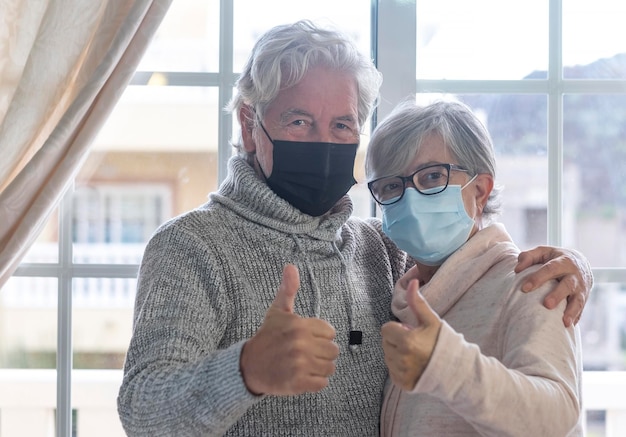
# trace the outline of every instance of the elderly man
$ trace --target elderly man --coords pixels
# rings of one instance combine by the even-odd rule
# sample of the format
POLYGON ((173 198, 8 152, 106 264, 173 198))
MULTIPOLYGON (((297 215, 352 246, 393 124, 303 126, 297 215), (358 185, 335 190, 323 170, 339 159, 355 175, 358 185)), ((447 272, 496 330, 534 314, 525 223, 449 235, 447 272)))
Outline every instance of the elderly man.
MULTIPOLYGON (((259 38, 237 84, 237 95, 230 106, 241 127, 238 155, 230 160, 228 177, 205 205, 163 224, 147 245, 139 275, 133 331, 119 397, 119 415, 129 436, 370 436, 378 434, 382 392, 387 375, 381 345, 381 326, 390 319, 391 293, 395 283, 414 262, 381 232, 380 220, 351 217, 353 203, 346 194, 354 182, 352 171, 360 133, 378 95, 381 78, 371 61, 340 33, 303 22, 275 27, 259 38)), ((578 317, 591 284, 589 270, 578 271, 576 265, 586 261, 574 252, 540 247, 527 256, 526 265, 554 250, 557 256, 534 278, 537 283, 557 275, 565 285, 552 296, 562 301, 564 290, 573 289, 567 317, 578 317)))

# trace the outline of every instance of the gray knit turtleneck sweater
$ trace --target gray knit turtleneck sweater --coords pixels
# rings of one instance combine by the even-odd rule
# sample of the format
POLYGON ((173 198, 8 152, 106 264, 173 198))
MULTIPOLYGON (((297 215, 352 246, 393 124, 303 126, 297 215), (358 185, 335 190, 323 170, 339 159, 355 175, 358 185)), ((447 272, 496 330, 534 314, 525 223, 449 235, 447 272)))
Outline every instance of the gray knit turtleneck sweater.
POLYGON ((394 283, 406 269, 406 257, 383 235, 378 221, 351 218, 352 204, 348 196, 340 200, 329 214, 319 218, 305 215, 274 194, 243 159, 234 156, 229 163, 229 176, 208 203, 161 226, 147 245, 139 274, 134 316, 134 329, 125 364, 124 377, 118 400, 119 414, 128 436, 371 436, 378 435, 381 399, 386 373, 381 345, 380 328, 390 317, 390 301, 394 283), (295 313, 307 317, 320 317, 335 326, 340 353, 328 387, 319 392, 287 397, 252 395, 247 391, 239 371, 239 358, 242 346, 259 328, 280 284, 283 266, 289 262, 299 268, 301 285, 296 298, 295 313), (350 330, 363 331, 362 345, 348 346, 348 338, 350 330))

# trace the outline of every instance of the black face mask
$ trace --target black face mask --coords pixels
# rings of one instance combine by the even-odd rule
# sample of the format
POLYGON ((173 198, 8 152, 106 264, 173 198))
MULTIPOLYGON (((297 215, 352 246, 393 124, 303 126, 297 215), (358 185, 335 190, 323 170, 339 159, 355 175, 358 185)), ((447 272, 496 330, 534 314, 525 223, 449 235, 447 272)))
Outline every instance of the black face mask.
POLYGON ((350 144, 272 140, 261 123, 261 126, 273 145, 273 168, 270 177, 266 179, 268 186, 279 196, 304 213, 313 216, 320 216, 330 210, 339 199, 344 196, 356 182, 353 176, 354 164, 358 143, 350 144))

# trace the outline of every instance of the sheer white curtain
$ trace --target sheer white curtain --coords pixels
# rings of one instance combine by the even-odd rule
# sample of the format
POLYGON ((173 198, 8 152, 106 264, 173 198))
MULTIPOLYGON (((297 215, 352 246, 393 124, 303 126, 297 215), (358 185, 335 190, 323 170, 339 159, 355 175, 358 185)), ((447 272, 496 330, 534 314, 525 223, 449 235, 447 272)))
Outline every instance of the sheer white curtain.
POLYGON ((92 141, 127 85, 169 6, 172 0, 100 1, 72 0, 0 0, 0 288, 7 281, 42 228, 87 155, 92 141))

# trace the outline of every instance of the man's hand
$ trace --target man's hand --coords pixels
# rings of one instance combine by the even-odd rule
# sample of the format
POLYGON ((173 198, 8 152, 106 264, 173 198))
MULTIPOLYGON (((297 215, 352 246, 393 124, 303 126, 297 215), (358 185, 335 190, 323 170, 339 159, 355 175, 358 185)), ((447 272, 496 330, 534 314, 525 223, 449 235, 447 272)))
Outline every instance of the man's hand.
POLYGON ((389 370, 390 377, 395 384, 405 390, 412 390, 422 374, 429 361, 435 346, 442 323, 438 315, 432 310, 419 291, 418 281, 414 279, 409 282, 406 293, 407 302, 419 323, 418 327, 412 328, 399 322, 389 322, 382 326, 382 341, 386 364, 389 370))
POLYGON ((522 288, 524 292, 532 291, 547 281, 555 278, 559 283, 556 288, 549 293, 544 300, 544 305, 551 310, 562 300, 567 298, 567 305, 563 318, 564 325, 568 327, 579 321, 593 284, 591 269, 586 259, 578 251, 546 246, 540 246, 531 250, 520 253, 515 272, 520 272, 534 264, 544 264, 541 268, 528 277, 522 288))
POLYGON ((283 271, 283 277, 274 301, 268 310, 262 325, 252 338, 247 341, 242 350, 240 360, 240 366, 244 381, 249 391, 255 394, 290 395, 319 391, 328 385, 329 377, 335 370, 335 361, 339 353, 339 348, 333 341, 335 337, 335 329, 325 321, 315 318, 302 318, 294 313, 295 296, 300 285, 298 269, 293 265, 286 265, 283 271))

